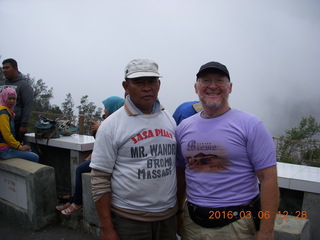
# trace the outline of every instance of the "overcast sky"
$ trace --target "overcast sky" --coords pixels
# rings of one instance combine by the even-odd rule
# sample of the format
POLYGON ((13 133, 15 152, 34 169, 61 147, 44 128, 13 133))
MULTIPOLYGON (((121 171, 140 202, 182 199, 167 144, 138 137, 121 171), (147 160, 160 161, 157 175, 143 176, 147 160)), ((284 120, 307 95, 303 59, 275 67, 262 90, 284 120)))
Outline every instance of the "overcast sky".
POLYGON ((51 0, 0 0, 0 59, 15 58, 18 62, 20 71, 38 80, 43 79, 47 86, 54 89, 54 99, 50 102, 61 107, 67 93, 71 93, 76 106, 80 105, 80 98, 85 95, 99 107, 103 107, 101 100, 113 95, 123 96, 122 82, 124 78, 124 68, 128 62, 135 58, 148 58, 157 62, 162 75, 159 99, 169 112, 173 113, 177 106, 183 102, 198 99, 193 87, 196 73, 202 64, 211 61, 219 61, 228 67, 233 85, 233 91, 230 96, 230 106, 256 115, 264 122, 273 136, 277 137, 281 132, 298 124, 302 116, 314 115, 320 123, 320 0, 51 0))

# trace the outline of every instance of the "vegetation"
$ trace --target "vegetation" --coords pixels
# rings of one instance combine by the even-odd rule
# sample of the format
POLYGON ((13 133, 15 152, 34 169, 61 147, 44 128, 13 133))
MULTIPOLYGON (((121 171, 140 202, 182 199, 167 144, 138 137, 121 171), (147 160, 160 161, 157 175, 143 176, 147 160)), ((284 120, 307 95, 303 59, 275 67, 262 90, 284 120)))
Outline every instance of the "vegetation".
POLYGON ((88 95, 86 95, 82 97, 80 101, 80 105, 78 106, 77 107, 79 111, 79 115, 84 115, 84 131, 87 133, 91 133, 91 129, 90 131, 91 126, 90 121, 93 119, 101 119, 102 113, 102 108, 99 107, 96 111, 96 107, 93 102, 89 102, 88 99, 88 95))
POLYGON ((298 126, 285 131, 285 135, 280 136, 279 143, 277 150, 278 154, 278 161, 283 162, 287 162, 320 167, 320 143, 318 134, 320 133, 320 125, 313 116, 303 117, 298 126))
POLYGON ((62 110, 63 114, 69 116, 73 116, 74 110, 73 111, 74 107, 74 104, 71 93, 67 93, 65 101, 62 104, 62 110))
MULTIPOLYGON (((29 128, 29 133, 34 131, 33 127, 35 122, 39 119, 39 115, 43 115, 50 119, 54 119, 60 117, 65 117, 71 120, 73 124, 78 125, 79 121, 78 116, 74 116, 74 102, 71 93, 67 93, 65 100, 60 107, 54 104, 50 104, 54 96, 53 93, 53 87, 49 88, 46 84, 42 79, 36 80, 28 74, 25 76, 27 81, 32 87, 34 91, 34 99, 33 114, 31 117, 29 128)), ((84 95, 80 100, 80 105, 76 107, 79 111, 78 110, 78 115, 84 115, 85 117, 84 125, 86 133, 90 133, 90 124, 89 120, 92 118, 96 120, 100 120, 101 118, 103 109, 99 107, 97 108, 95 104, 89 101, 88 95, 84 95)), ((0 81, 4 79, 3 71, 0 65, 0 81)), ((1 61, 1 55, 0 58, 1 61)))
MULTIPOLYGON (((285 131, 285 135, 279 137, 277 147, 277 160, 281 162, 285 162, 308 165, 320 167, 320 143, 318 134, 320 133, 320 125, 313 116, 303 117, 298 126, 285 131)), ((33 126, 41 114, 51 119, 64 116, 71 120, 74 125, 79 125, 79 117, 74 115, 74 102, 71 93, 67 93, 65 100, 60 107, 49 102, 53 99, 53 89, 48 87, 42 79, 36 81, 27 74, 26 78, 34 90, 34 109, 32 118, 30 122, 30 127, 29 132, 34 131, 33 126)), ((101 120, 102 108, 97 108, 95 104, 89 101, 88 95, 84 95, 80 100, 80 105, 76 107, 78 110, 78 115, 84 115, 84 131, 86 134, 90 134, 90 120, 92 119, 97 121, 101 120)), ((0 66, 0 81, 4 78, 2 69, 0 66)))

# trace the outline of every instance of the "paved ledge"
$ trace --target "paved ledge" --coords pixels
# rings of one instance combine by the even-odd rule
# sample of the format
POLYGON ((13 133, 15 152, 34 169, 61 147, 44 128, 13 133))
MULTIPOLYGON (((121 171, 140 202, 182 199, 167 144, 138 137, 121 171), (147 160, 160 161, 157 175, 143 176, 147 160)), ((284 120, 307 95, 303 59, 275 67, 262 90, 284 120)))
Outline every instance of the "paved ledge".
POLYGON ((278 214, 275 221, 275 240, 309 240, 310 238, 310 223, 308 219, 297 218, 293 216, 278 214))
MULTIPOLYGON (((70 136, 60 136, 60 138, 53 138, 48 141, 48 146, 60 148, 65 149, 80 151, 92 151, 95 140, 93 136, 83 135, 77 134, 73 134, 70 136)), ((35 133, 27 133, 25 136, 27 141, 33 143, 35 143, 35 133)), ((47 145, 47 139, 37 139, 37 142, 41 145, 47 145)))
POLYGON ((278 179, 279 187, 313 193, 320 194, 320 168, 293 164, 278 162, 277 165, 278 179))
POLYGON ((36 230, 41 228, 56 221, 56 215, 55 206, 57 202, 55 179, 55 173, 53 168, 48 166, 17 158, 5 160, 0 160, 0 179, 2 186, 0 189, 0 209, 8 218, 13 220, 20 224, 32 227, 36 230))
MULTIPOLYGON (((288 215, 277 214, 277 217, 275 223, 275 240, 310 240, 310 222, 308 219, 298 218, 288 215)), ((91 174, 89 173, 82 174, 83 190, 83 216, 82 227, 94 235, 94 236, 99 237, 100 228, 100 224, 99 219, 95 205, 92 198, 91 191, 91 174)))

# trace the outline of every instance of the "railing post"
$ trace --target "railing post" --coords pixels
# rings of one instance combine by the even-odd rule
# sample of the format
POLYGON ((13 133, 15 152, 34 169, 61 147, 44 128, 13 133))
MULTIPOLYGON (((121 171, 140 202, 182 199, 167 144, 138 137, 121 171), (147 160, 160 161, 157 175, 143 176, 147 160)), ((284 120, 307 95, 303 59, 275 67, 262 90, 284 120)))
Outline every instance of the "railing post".
POLYGON ((81 114, 79 116, 79 134, 82 135, 84 134, 84 116, 85 115, 81 114))

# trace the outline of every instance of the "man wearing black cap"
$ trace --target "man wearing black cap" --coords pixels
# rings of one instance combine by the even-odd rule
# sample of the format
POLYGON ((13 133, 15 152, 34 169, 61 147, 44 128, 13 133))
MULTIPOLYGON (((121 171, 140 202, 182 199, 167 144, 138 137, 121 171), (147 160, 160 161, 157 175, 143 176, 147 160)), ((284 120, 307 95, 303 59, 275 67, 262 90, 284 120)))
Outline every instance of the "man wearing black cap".
POLYGON ((97 133, 91 162, 92 174, 93 197, 99 214, 101 226, 101 239, 128 240, 146 239, 163 240, 176 240, 176 214, 177 210, 176 193, 176 175, 175 164, 176 146, 175 133, 176 125, 171 115, 163 108, 158 99, 160 84, 158 66, 155 62, 147 59, 133 59, 125 69, 125 80, 122 84, 127 95, 124 106, 107 118, 101 125, 97 133))
POLYGON ((198 95, 203 107, 203 111, 186 119, 177 126, 176 137, 178 146, 177 159, 178 193, 178 232, 182 234, 182 239, 186 240, 197 239, 222 239, 227 240, 242 239, 273 240, 274 222, 278 205, 279 194, 277 181, 275 149, 272 138, 263 124, 258 118, 252 115, 235 109, 231 109, 228 102, 229 95, 232 91, 232 85, 228 69, 223 64, 216 62, 210 62, 202 66, 196 76, 195 90, 198 95), (187 201, 185 201, 185 192, 187 196, 187 201))

